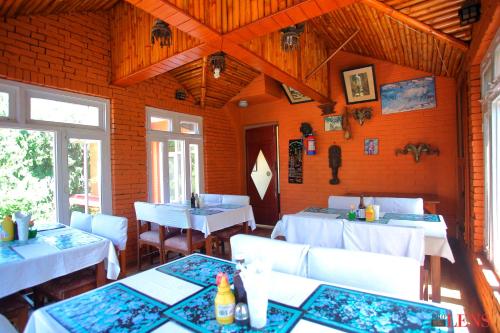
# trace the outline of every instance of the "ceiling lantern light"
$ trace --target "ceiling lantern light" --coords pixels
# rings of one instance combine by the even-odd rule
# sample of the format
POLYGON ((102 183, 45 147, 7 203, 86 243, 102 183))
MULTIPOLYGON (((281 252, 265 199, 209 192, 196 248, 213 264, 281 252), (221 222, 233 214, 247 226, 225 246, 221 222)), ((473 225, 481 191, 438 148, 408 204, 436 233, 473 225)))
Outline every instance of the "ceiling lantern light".
POLYGON ((299 47, 300 43, 300 35, 304 30, 304 24, 298 24, 282 29, 281 32, 281 45, 282 49, 286 52, 290 52, 295 50, 299 47))
POLYGON ((480 18, 480 5, 478 2, 477 4, 475 0, 469 0, 464 3, 462 7, 458 10, 460 21, 460 25, 463 26, 477 22, 480 18))
POLYGON ((223 52, 219 52, 210 56, 210 63, 211 69, 213 73, 213 77, 216 79, 220 78, 221 73, 224 71, 225 67, 225 56, 223 52))
POLYGON ((239 100, 238 105, 241 108, 247 108, 249 104, 247 100, 239 100))
POLYGON ((154 45, 156 41, 159 41, 161 47, 165 46, 169 46, 171 43, 171 39, 172 33, 168 24, 160 19, 156 19, 152 28, 151 33, 151 43, 154 45))

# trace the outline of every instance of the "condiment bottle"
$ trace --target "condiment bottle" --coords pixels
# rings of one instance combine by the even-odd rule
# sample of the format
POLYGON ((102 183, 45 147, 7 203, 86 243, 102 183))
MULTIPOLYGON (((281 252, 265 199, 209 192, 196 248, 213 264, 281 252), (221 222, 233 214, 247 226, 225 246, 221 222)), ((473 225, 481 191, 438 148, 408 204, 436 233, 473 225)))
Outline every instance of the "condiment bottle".
POLYGON ((195 208, 200 208, 200 205, 199 198, 198 194, 195 194, 195 208))
POLYGON ((220 278, 220 282, 218 286, 218 291, 214 301, 215 305, 215 314, 217 322, 222 325, 233 324, 234 320, 235 298, 231 290, 229 285, 227 276, 225 274, 220 278))
POLYGON ((366 208, 365 213, 366 221, 369 222, 373 222, 375 219, 375 213, 374 209, 372 205, 370 205, 366 208))
POLYGON ((364 203, 364 198, 362 194, 360 197, 360 202, 358 206, 358 209, 357 218, 361 220, 365 220, 365 211, 366 207, 364 203))
POLYGON ((237 303, 235 307, 235 322, 238 326, 247 327, 249 326, 249 312, 247 304, 243 303, 237 303))
POLYGON ((240 275, 241 270, 245 267, 244 266, 245 261, 243 256, 241 255, 236 255, 235 257, 236 265, 236 269, 233 276, 234 291, 235 299, 236 303, 247 303, 247 296, 242 279, 240 275))
POLYGON ((196 204, 194 191, 193 193, 192 191, 192 195, 190 199, 191 208, 196 208, 196 204))
POLYGON ((14 229, 14 224, 11 216, 9 215, 7 216, 6 216, 1 224, 2 224, 3 233, 1 241, 10 241, 14 240, 14 233, 15 233, 14 229))

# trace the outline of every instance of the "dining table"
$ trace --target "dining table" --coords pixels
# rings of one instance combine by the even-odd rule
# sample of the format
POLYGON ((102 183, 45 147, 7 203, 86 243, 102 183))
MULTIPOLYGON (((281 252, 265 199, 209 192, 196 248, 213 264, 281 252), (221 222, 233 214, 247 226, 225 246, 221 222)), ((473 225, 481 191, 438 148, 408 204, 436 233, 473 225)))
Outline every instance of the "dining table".
POLYGON ((113 243, 108 239, 58 223, 35 224, 37 231, 36 237, 23 241, 17 240, 0 242, 0 298, 4 297, 24 289, 32 287, 64 275, 95 265, 97 282, 98 286, 106 284, 106 278, 116 280, 120 272, 120 266, 113 243))
POLYGON ((431 214, 424 214, 380 213, 380 218, 372 222, 357 220, 352 222, 348 218, 348 210, 316 207, 309 207, 298 213, 284 215, 276 225, 272 233, 271 238, 282 236, 288 241, 294 243, 307 244, 311 246, 338 248, 346 248, 346 240, 350 237, 356 237, 358 242, 362 242, 367 233, 377 231, 380 236, 376 239, 371 238, 370 241, 380 244, 390 244, 389 240, 393 242, 401 242, 402 238, 398 235, 398 229, 405 228, 421 229, 424 235, 424 243, 423 254, 430 257, 430 276, 432 291, 432 301, 441 302, 441 258, 445 258, 454 264, 455 260, 447 238, 447 228, 443 215, 431 214))
POLYGON ((252 332, 337 332, 400 331, 453 332, 453 327, 448 327, 448 319, 453 317, 453 310, 443 305, 402 299, 367 290, 357 289, 279 272, 271 271, 267 280, 268 294, 267 319, 266 326, 261 330, 253 330, 233 324, 222 326, 215 320, 214 299, 217 291, 216 274, 222 272, 228 274, 230 284, 236 267, 232 262, 200 254, 194 254, 120 280, 71 298, 38 309, 31 314, 24 333, 66 332, 252 332))

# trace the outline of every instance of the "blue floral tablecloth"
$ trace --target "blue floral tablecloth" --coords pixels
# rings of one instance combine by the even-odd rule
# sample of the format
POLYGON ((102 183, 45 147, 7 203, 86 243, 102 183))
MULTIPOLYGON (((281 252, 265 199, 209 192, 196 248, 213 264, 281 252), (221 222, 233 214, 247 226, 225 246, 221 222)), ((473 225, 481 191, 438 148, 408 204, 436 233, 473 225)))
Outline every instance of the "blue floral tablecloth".
POLYGON ((103 240, 102 238, 95 236, 91 234, 73 229, 71 232, 60 234, 43 236, 42 239, 45 242, 51 245, 56 247, 61 250, 82 246, 101 241, 103 240))
POLYGON ((60 302, 50 307, 45 311, 71 333, 101 332, 132 332, 143 333, 152 331, 169 320, 164 313, 168 305, 153 299, 131 288, 120 283, 116 283, 100 289, 74 297, 66 301, 60 302))
POLYGON ((243 205, 235 204, 220 204, 212 206, 213 208, 228 209, 236 209, 244 207, 243 205))
POLYGON ((385 213, 384 218, 390 220, 390 219, 397 220, 419 221, 430 222, 440 222, 440 220, 439 215, 433 214, 412 214, 392 213, 385 213))
POLYGON ((196 215, 207 216, 216 214, 224 212, 221 210, 212 209, 202 208, 193 208, 189 210, 192 215, 196 215))
POLYGON ((24 258, 9 246, 1 246, 0 249, 0 264, 23 260, 24 258))
POLYGON ((453 328, 433 326, 436 319, 447 318, 451 315, 451 311, 431 305, 401 300, 394 298, 366 293, 328 285, 320 285, 300 307, 305 311, 304 318, 333 328, 349 332, 452 332, 453 328))
POLYGON ((215 284, 217 273, 222 272, 226 273, 228 275, 231 285, 235 268, 235 264, 214 258, 196 254, 193 255, 189 256, 164 265, 157 268, 157 270, 163 273, 168 274, 192 283, 202 286, 207 286, 215 284))
POLYGON ((239 332, 278 332, 282 333, 289 332, 295 325, 302 315, 302 311, 285 305, 269 301, 267 321, 265 328, 259 330, 245 329, 235 324, 227 325, 222 326, 218 324, 215 318, 214 301, 217 291, 217 286, 211 286, 204 289, 192 296, 178 303, 167 310, 165 314, 172 319, 182 325, 198 332, 222 332, 226 333, 239 332))
POLYGON ((347 213, 348 215, 349 210, 341 209, 327 208, 313 207, 309 207, 304 210, 304 212, 313 213, 331 214, 335 214, 339 215, 339 218, 347 218, 347 213))

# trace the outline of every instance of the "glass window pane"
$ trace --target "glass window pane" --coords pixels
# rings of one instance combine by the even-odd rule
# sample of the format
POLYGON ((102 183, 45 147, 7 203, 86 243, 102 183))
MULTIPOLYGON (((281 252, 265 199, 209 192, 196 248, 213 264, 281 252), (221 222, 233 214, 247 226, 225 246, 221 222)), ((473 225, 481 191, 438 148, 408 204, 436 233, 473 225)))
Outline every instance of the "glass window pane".
POLYGON ((190 122, 182 121, 180 123, 180 127, 181 133, 186 134, 197 134, 199 133, 198 128, 198 124, 194 122, 190 122))
POLYGON ((68 147, 69 191, 69 195, 70 211, 78 211, 93 214, 101 213, 101 198, 100 167, 101 163, 100 158, 100 141, 79 139, 70 139, 68 147))
POLYGON ((80 125, 99 126, 99 109, 93 106, 78 104, 38 98, 31 98, 31 119, 36 120, 55 122, 74 124, 80 125))
POLYGON ((186 195, 185 180, 186 172, 185 174, 184 141, 182 140, 168 140, 169 160, 169 178, 170 200, 169 202, 174 203, 182 203, 187 199, 186 195))
POLYGON ((486 69, 483 74, 482 81, 481 79, 482 89, 482 95, 483 99, 487 94, 489 89, 489 83, 492 81, 493 77, 493 70, 491 64, 486 68, 486 69))
POLYGON ((166 131, 171 131, 172 125, 171 119, 158 117, 150 117, 151 130, 166 131))
POLYGON ((500 75, 500 45, 498 46, 497 46, 494 54, 494 58, 495 78, 498 78, 500 75))
POLYGON ((8 117, 9 115, 9 94, 4 92, 0 92, 0 117, 8 117))
POLYGON ((200 183, 199 185, 200 180, 199 169, 200 171, 199 158, 199 149, 198 144, 190 144, 189 147, 190 172, 191 176, 191 193, 200 193, 200 183))
POLYGON ((0 219, 17 211, 21 211, 32 214, 32 219, 38 222, 52 222, 56 221, 55 185, 54 170, 55 157, 54 150, 54 133, 46 131, 41 131, 6 129, 0 129, 0 149, 2 153, 0 157, 0 219))
POLYGON ((152 199, 151 197, 153 203, 164 203, 164 189, 163 185, 164 173, 163 157, 164 145, 162 142, 150 142, 151 156, 151 178, 152 191, 151 189, 152 199))

